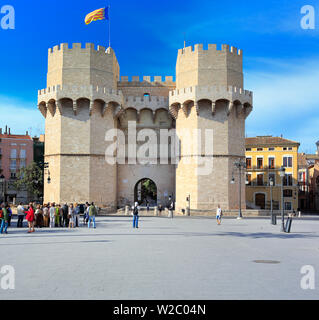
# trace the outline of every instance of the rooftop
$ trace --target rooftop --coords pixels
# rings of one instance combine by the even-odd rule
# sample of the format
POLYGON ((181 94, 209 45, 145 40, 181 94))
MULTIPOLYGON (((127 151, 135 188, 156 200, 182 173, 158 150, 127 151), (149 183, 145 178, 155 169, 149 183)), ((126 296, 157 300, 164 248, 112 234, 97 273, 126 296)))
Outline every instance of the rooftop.
POLYGON ((286 145, 293 146, 298 146, 301 144, 298 142, 294 141, 282 138, 283 137, 263 136, 259 136, 255 137, 250 137, 245 139, 245 142, 246 146, 259 146, 263 145, 268 146, 288 146, 286 145))

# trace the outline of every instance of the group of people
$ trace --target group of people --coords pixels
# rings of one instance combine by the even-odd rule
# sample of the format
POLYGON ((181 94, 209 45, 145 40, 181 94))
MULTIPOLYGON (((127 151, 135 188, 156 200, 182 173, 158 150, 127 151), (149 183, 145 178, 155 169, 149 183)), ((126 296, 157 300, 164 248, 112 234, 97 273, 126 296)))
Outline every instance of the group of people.
MULTIPOLYGON (((63 205, 52 203, 42 205, 31 202, 26 208, 21 202, 17 208, 17 228, 22 228, 24 219, 26 219, 28 226, 28 233, 32 233, 35 232, 35 228, 41 228, 45 227, 49 228, 60 227, 65 227, 72 228, 79 227, 80 221, 80 215, 83 214, 83 225, 87 225, 89 229, 93 223, 93 228, 96 228, 95 216, 97 215, 97 209, 94 203, 89 204, 88 201, 85 205, 73 204, 65 204, 63 205)), ((9 204, 3 203, 0 207, 0 228, 1 233, 8 233, 7 229, 10 225, 12 215, 12 211, 9 204)))

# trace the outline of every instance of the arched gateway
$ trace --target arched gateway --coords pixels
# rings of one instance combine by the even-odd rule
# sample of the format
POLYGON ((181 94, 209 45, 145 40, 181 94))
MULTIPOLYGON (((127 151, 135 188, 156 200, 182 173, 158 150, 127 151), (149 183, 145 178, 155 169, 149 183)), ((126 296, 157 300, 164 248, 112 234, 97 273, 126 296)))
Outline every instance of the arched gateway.
POLYGON ((148 202, 150 206, 156 206, 157 204, 157 187, 154 181, 148 178, 143 178, 136 183, 134 190, 134 201, 139 203, 141 205, 145 205, 146 207, 147 202, 148 202))

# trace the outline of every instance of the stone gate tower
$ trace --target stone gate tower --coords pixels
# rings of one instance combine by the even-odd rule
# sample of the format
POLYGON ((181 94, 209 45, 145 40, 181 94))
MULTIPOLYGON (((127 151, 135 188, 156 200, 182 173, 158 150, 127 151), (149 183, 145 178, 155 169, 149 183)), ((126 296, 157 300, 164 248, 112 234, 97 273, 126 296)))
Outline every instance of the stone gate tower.
POLYGON ((47 183, 45 178, 44 202, 56 201, 56 203, 73 202, 84 203, 89 200, 98 203, 106 202, 110 207, 116 208, 116 186, 117 174, 116 167, 105 162, 105 133, 107 129, 116 128, 117 124, 116 117, 121 111, 123 99, 122 93, 117 91, 117 83, 119 79, 119 66, 114 51, 100 46, 96 50, 93 44, 88 44, 82 49, 81 44, 75 43, 69 48, 68 43, 49 49, 48 60, 47 89, 40 90, 38 97, 39 108, 46 120, 45 157, 45 161, 49 163, 49 168, 51 184, 47 183))
MULTIPOLYGON (((186 199, 190 194, 190 207, 199 213, 216 209, 219 203, 224 210, 239 208, 239 196, 238 173, 234 167, 234 161, 245 158, 245 120, 252 109, 252 93, 243 89, 242 51, 224 44, 221 50, 217 50, 216 45, 209 45, 206 51, 201 44, 194 47, 189 47, 179 50, 176 69, 176 90, 170 92, 170 110, 176 121, 176 129, 181 148, 180 155, 180 160, 176 168, 176 206, 178 211, 188 206, 186 199), (197 142, 197 137, 190 142, 189 136, 181 133, 183 129, 199 129, 197 135, 201 135, 201 142, 197 142), (208 165, 207 170, 203 170, 201 163, 208 165), (235 184, 230 183, 234 176, 235 184), (208 143, 206 153, 204 147, 208 143), (184 163, 186 159, 189 163, 184 163)), ((245 208, 245 180, 242 176, 242 207, 245 208)))
MULTIPOLYGON (((119 65, 113 50, 91 44, 83 45, 76 43, 72 45, 62 44, 49 50, 48 61, 47 88, 38 92, 38 106, 45 119, 45 162, 50 164, 45 176, 44 202, 69 203, 93 202, 112 211, 142 200, 141 183, 146 180, 152 183, 152 204, 166 206, 170 195, 176 199, 176 208, 180 212, 187 207, 186 197, 191 196, 191 209, 196 213, 214 211, 219 203, 225 210, 238 208, 238 174, 234 169, 234 161, 245 157, 245 120, 252 109, 252 93, 243 89, 242 52, 225 44, 220 51, 213 44, 204 50, 201 44, 179 50, 176 69, 176 84, 172 76, 136 77, 119 76, 119 65), (167 161, 161 162, 162 144, 159 137, 161 132, 167 130, 179 143, 177 162, 174 153, 167 152, 167 161), (111 163, 105 160, 108 146, 117 145, 126 151, 119 162, 111 163), (148 150, 143 143, 147 141, 153 147, 152 160, 147 151, 140 157, 128 155, 129 146, 135 145, 142 150, 148 150), (105 135, 117 128, 125 138, 109 141, 105 135), (136 133, 131 136, 130 123, 135 123, 136 133), (182 134, 182 129, 190 130, 190 136, 182 134), (145 136, 150 130, 156 137, 145 136), (236 184, 229 184, 234 176, 236 184), (48 174, 52 180, 48 184, 48 174)), ((242 206, 245 207, 244 181, 242 187, 242 206)))

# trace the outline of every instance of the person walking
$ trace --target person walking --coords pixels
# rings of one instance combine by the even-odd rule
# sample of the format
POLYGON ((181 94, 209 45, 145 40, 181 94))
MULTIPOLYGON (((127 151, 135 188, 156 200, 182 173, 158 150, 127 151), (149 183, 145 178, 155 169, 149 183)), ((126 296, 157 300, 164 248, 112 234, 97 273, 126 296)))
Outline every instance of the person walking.
POLYGON ((33 204, 31 203, 30 202, 28 211, 26 211, 26 219, 28 222, 28 226, 29 228, 28 233, 32 233, 35 232, 34 227, 35 214, 34 213, 33 204))
POLYGON ((83 225, 86 225, 88 223, 89 215, 89 208, 90 206, 88 202, 86 202, 85 207, 85 209, 83 219, 83 225))
POLYGON ((2 235, 4 231, 5 234, 9 233, 7 231, 9 224, 9 214, 7 208, 8 210, 8 205, 7 203, 3 203, 1 206, 0 211, 0 221, 1 225, 0 228, 0 232, 2 235))
POLYGON ((18 221, 17 222, 17 228, 22 228, 23 226, 24 215, 25 209, 22 204, 21 201, 19 205, 17 208, 18 221))
POLYGON ((8 218, 8 227, 12 226, 11 225, 12 213, 12 209, 11 209, 9 204, 7 202, 7 206, 8 218))
POLYGON ((50 219, 50 228, 53 228, 54 227, 55 217, 56 210, 55 208, 55 204, 53 203, 51 203, 49 211, 50 219))
POLYGON ((173 219, 174 203, 171 196, 169 197, 168 210, 169 214, 168 215, 169 218, 173 219))
POLYGON ((138 202, 135 202, 134 206, 132 207, 133 211, 133 228, 139 228, 138 224, 139 220, 139 209, 138 202))
POLYGON ((93 220, 93 227, 95 230, 96 226, 95 217, 97 212, 96 208, 93 202, 92 203, 88 210, 89 212, 88 228, 90 228, 90 225, 93 220))
POLYGON ((222 211, 220 206, 218 203, 218 207, 216 213, 217 224, 220 225, 221 225, 222 211))
POLYGON ((69 228, 72 228, 70 227, 74 228, 74 209, 73 204, 70 204, 69 209, 68 217, 69 223, 69 228))

